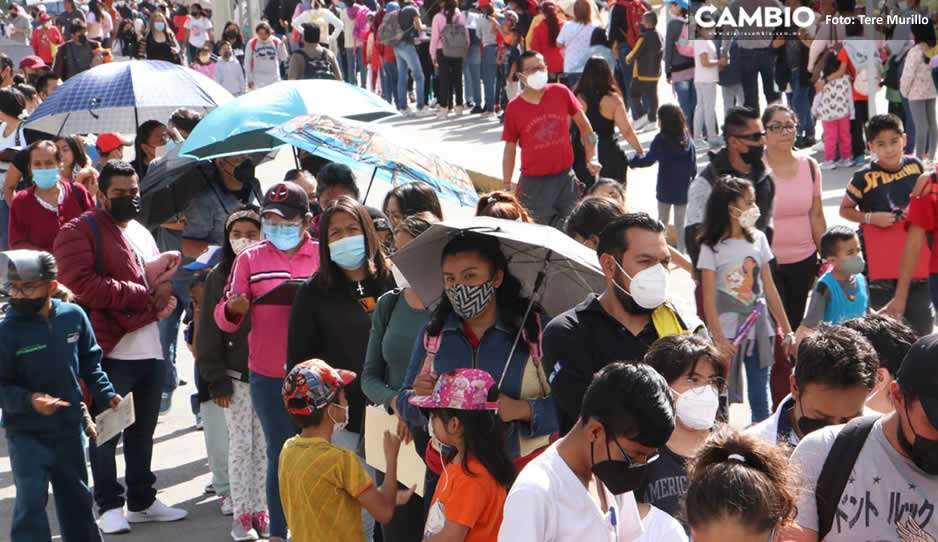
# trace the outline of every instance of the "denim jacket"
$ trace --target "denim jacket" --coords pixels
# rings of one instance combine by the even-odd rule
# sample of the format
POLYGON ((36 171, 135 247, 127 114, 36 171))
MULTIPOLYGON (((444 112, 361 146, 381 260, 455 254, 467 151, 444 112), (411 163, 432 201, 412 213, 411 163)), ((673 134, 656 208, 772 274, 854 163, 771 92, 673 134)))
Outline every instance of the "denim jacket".
MULTIPOLYGON (((496 322, 481 338, 478 348, 474 350, 464 332, 461 318, 452 313, 443 326, 439 350, 435 358, 433 370, 439 374, 460 368, 476 367, 488 371, 498 383, 516 333, 499 317, 496 322)), ((507 450, 513 459, 521 456, 522 445, 521 440, 548 436, 557 431, 558 427, 553 399, 549 396, 541 398, 528 399, 532 418, 528 421, 516 421, 509 424, 509 432, 506 439, 507 450)), ((412 388, 416 377, 421 371, 426 355, 424 343, 426 325, 418 335, 401 392, 397 399, 398 411, 410 426, 427 426, 427 420, 419 409, 408 402, 408 398, 415 394, 412 388)), ((510 397, 517 399, 521 396, 522 382, 528 365, 535 362, 529 357, 527 344, 521 339, 512 357, 501 391, 510 397)), ((542 323, 550 321, 545 314, 541 314, 542 323)))

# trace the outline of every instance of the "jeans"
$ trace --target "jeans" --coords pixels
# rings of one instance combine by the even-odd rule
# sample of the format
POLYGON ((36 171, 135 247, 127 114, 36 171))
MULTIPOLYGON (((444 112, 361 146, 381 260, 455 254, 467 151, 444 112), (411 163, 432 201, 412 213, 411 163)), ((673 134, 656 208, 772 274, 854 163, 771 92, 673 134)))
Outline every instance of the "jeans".
POLYGON ((382 94, 387 102, 392 104, 397 103, 398 109, 402 108, 400 103, 397 102, 397 64, 395 60, 394 62, 385 62, 381 70, 381 80, 382 94))
POLYGON ((930 160, 935 160, 935 150, 938 143, 938 123, 936 123, 935 110, 936 99, 932 98, 927 100, 909 100, 909 106, 913 118, 917 118, 921 121, 915 135, 915 154, 920 160, 925 158, 926 153, 930 160))
POLYGON ((397 84, 398 108, 402 111, 406 110, 407 98, 408 70, 410 70, 415 83, 415 92, 417 100, 417 109, 422 110, 426 103, 426 97, 424 93, 424 76, 416 47, 412 44, 402 42, 398 46, 394 48, 397 64, 397 84))
POLYGON ((485 99, 485 103, 484 108, 485 112, 494 112, 495 105, 498 101, 496 91, 497 65, 497 45, 487 45, 482 48, 482 52, 481 75, 484 89, 485 99))
POLYGON ((795 70, 792 74, 791 86, 792 90, 792 107, 796 116, 798 127, 798 132, 797 136, 803 138, 815 138, 815 120, 811 113, 811 107, 814 99, 815 87, 810 85, 806 87, 801 86, 800 82, 801 70, 795 70))
POLYGON ((467 56, 463 64, 464 88, 466 101, 481 107, 482 101, 481 74, 481 44, 470 45, 467 56))
MULTIPOLYGON (((930 293, 934 291, 930 280, 921 280, 913 279, 910 284, 904 317, 908 324, 919 337, 931 334, 934 326, 931 303, 932 297, 930 293)), ((897 281, 892 279, 878 279, 869 281, 869 307, 871 311, 877 311, 887 304, 895 294, 897 281)))
MULTIPOLYGON (((781 301, 789 320, 792 329, 797 329, 802 321, 805 311, 808 296, 814 284, 818 269, 818 255, 814 253, 801 261, 777 265, 772 268, 772 273, 781 301)), ((776 236, 780 235, 777 230, 776 236)))
POLYGON ((191 296, 189 292, 189 281, 182 282, 173 280, 173 294, 177 299, 177 306, 169 316, 158 322, 158 326, 163 357, 161 363, 164 367, 165 375, 162 392, 171 393, 178 387, 178 375, 176 365, 176 352, 179 335, 180 322, 185 309, 191 302, 191 296))
POLYGON ((212 485, 218 495, 226 496, 230 494, 228 467, 228 445, 229 439, 225 417, 224 409, 210 400, 201 403, 200 410, 203 427, 203 434, 209 467, 212 473, 212 485))
MULTIPOLYGON (((676 95, 680 107, 685 116, 685 119, 688 127, 693 127, 694 114, 696 107, 696 93, 692 79, 687 81, 672 82, 672 87, 676 95)), ((703 134, 692 134, 696 137, 701 137, 703 134)))
POLYGON ((761 76, 766 103, 770 104, 780 99, 780 93, 776 90, 774 74, 775 62, 775 52, 770 48, 748 49, 739 47, 738 56, 741 66, 744 101, 745 106, 759 110, 758 78, 761 76))
POLYGON ((675 229, 675 235, 677 239, 679 252, 685 253, 685 241, 683 233, 685 224, 686 210, 687 205, 674 205, 658 201, 658 220, 667 225, 669 221, 669 217, 672 206, 674 210, 674 220, 673 224, 675 229))
POLYGON ((285 408, 282 396, 283 378, 269 377, 250 371, 250 393, 253 404, 261 423, 267 447, 266 485, 267 501, 270 518, 270 535, 286 539, 287 527, 280 496, 278 471, 279 455, 285 441, 296 434, 297 430, 285 408))
POLYGON ((634 106, 630 96, 630 89, 632 77, 632 65, 625 62, 626 58, 631 51, 631 47, 624 41, 619 41, 617 47, 617 53, 618 55, 616 67, 619 73, 622 94, 625 101, 626 107, 630 112, 634 106))
POLYGON ((770 404, 770 389, 769 385, 771 370, 771 366, 764 368, 760 367, 760 360, 757 346, 753 343, 751 351, 744 356, 744 364, 746 376, 746 387, 752 415, 751 422, 753 424, 763 421, 771 415, 770 404))
POLYGON ((442 54, 442 51, 438 51, 437 59, 439 68, 440 90, 440 94, 438 100, 441 110, 451 109, 454 105, 454 94, 455 96, 455 105, 462 107, 463 105, 462 72, 462 58, 454 57, 448 57, 442 54))
POLYGON ((92 496, 88 486, 87 472, 82 451, 81 429, 77 426, 73 430, 52 435, 34 434, 7 429, 6 434, 15 492, 15 502, 9 531, 12 542, 42 542, 51 541, 51 535, 46 509, 48 498, 48 487, 51 482, 62 539, 66 542, 98 542, 102 540, 92 512, 92 496))
POLYGON ((361 47, 354 47, 352 48, 345 48, 346 66, 344 74, 346 83, 357 85, 360 83, 355 79, 359 78, 364 83, 364 77, 359 76, 361 67, 360 65, 361 47))
MULTIPOLYGON (((101 514, 109 510, 123 507, 125 500, 122 494, 124 489, 117 480, 116 451, 118 441, 123 437, 123 454, 125 463, 126 499, 128 511, 141 511, 151 507, 156 497, 155 483, 156 478, 151 469, 153 437, 157 422, 164 376, 162 361, 154 359, 138 360, 119 360, 106 358, 101 361, 102 368, 107 374, 117 394, 124 396, 133 391, 135 422, 119 435, 104 443, 90 444, 90 457, 94 483, 94 498, 101 514)), ((96 405, 95 413, 102 411, 108 405, 96 405)))
MULTIPOLYGON (((372 479, 376 478, 374 469, 366 464, 363 458, 364 450, 362 444, 361 434, 345 429, 338 433, 334 433, 332 437, 332 444, 355 452, 358 456, 360 462, 372 479)), ((361 515, 366 542, 370 542, 374 539, 375 525, 375 520, 363 506, 361 515)))

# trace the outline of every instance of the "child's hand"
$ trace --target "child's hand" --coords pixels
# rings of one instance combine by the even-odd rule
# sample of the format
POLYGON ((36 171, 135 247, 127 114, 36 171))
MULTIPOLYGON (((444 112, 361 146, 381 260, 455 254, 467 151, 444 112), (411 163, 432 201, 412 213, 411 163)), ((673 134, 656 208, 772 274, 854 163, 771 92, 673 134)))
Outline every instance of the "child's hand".
POLYGON ((235 294, 226 301, 225 309, 229 317, 237 317, 245 315, 250 308, 250 302, 247 297, 242 294, 235 294))
POLYGON ((417 396, 427 396, 432 394, 438 377, 438 374, 434 372, 422 374, 416 376, 413 388, 417 396))
POLYGON ((730 360, 736 355, 737 350, 733 343, 721 335, 713 336, 714 343, 725 359, 730 360))
POLYGON ((110 400, 109 405, 112 410, 117 411, 119 407, 119 406, 123 399, 120 395, 116 395, 110 400))
POLYGON ((897 219, 896 215, 891 212, 872 212, 870 219, 870 223, 881 228, 887 228, 892 226, 896 223, 897 219))
POLYGON ((45 416, 49 416, 55 413, 58 408, 66 407, 70 406, 70 403, 59 398, 50 396, 46 393, 32 393, 31 403, 33 408, 39 413, 45 416))
POLYGON ((85 434, 90 440, 96 444, 97 433, 96 429, 96 425, 94 423, 90 423, 86 425, 84 430, 85 434))
POLYGON ((164 308, 157 313, 157 321, 161 321, 170 315, 175 309, 177 304, 177 300, 175 296, 170 296, 169 301, 164 308))
POLYGON ((385 429, 384 436, 384 450, 386 462, 389 464, 393 462, 396 462, 401 444, 401 438, 397 435, 385 429))
POLYGON ((414 493, 416 489, 416 485, 412 485, 409 489, 405 490, 397 490, 396 501, 396 506, 401 506, 407 504, 414 493))

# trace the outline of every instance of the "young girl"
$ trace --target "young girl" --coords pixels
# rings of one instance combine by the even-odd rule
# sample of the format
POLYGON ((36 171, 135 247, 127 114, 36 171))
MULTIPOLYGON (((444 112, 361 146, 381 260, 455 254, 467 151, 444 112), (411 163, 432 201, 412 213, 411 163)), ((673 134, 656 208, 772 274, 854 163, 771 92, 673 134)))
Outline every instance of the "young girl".
POLYGON ((770 416, 769 387, 770 368, 774 362, 774 341, 775 327, 769 318, 769 312, 785 334, 784 344, 789 353, 793 350, 794 336, 773 279, 769 264, 774 258, 765 235, 754 227, 760 215, 752 185, 749 181, 725 175, 716 181, 707 206, 703 231, 699 238, 701 248, 698 264, 702 277, 704 313, 715 343, 729 364, 728 377, 731 402, 741 402, 741 365, 746 365, 747 389, 753 424, 770 416), (768 311, 763 310, 747 334, 734 345, 738 329, 757 308, 760 303, 767 303, 768 311))
POLYGON ((658 220, 668 225, 672 205, 674 209, 674 226, 677 233, 678 248, 681 252, 685 251, 685 240, 683 235, 689 185, 697 173, 695 144, 688 132, 684 115, 680 107, 670 104, 666 104, 658 108, 658 120, 659 132, 652 142, 648 152, 643 156, 632 157, 629 161, 629 167, 647 167, 658 161, 659 165, 657 177, 656 195, 658 203, 658 220))
POLYGON ((624 214, 626 211, 626 194, 624 186, 616 180, 604 177, 600 177, 597 181, 590 186, 583 194, 584 198, 595 196, 604 198, 610 200, 620 208, 624 214))
POLYGON ((218 43, 217 52, 219 58, 215 65, 213 79, 227 90, 234 96, 238 96, 244 93, 246 86, 243 69, 241 65, 234 56, 231 44, 227 41, 222 41, 218 43))
POLYGON ((212 51, 211 47, 208 43, 200 49, 195 61, 191 63, 191 68, 210 78, 214 79, 215 63, 212 59, 212 51))
POLYGON ((697 27, 697 35, 698 39, 694 40, 694 85, 697 97, 694 119, 693 131, 698 142, 703 142, 703 131, 705 127, 709 145, 716 148, 722 145, 722 139, 717 135, 715 107, 716 99, 716 87, 719 80, 719 68, 728 62, 724 59, 718 59, 716 46, 714 42, 712 29, 697 27))
POLYGON ((409 397, 409 403, 427 411, 428 427, 432 439, 456 450, 450 461, 443 461, 443 473, 434 493, 425 527, 424 542, 478 542, 496 540, 502 518, 502 511, 508 490, 516 475, 515 467, 506 450, 504 438, 504 426, 496 413, 498 393, 494 380, 488 372, 478 369, 457 369, 440 376, 431 395, 409 397))
POLYGON ((781 449, 729 428, 724 428, 710 437, 688 466, 688 483, 685 514, 691 528, 691 538, 696 542, 721 542, 727 540, 775 540, 775 536, 794 520, 796 513, 796 492, 793 482, 799 479, 781 449))
POLYGON ((90 164, 89 156, 86 153, 80 136, 74 135, 69 136, 61 136, 55 139, 55 144, 58 149, 61 156, 60 175, 61 179, 68 182, 74 181, 81 170, 90 164))
MULTIPOLYGON (((838 167, 853 167, 851 156, 852 143, 850 121, 854 116, 854 105, 852 91, 852 85, 849 74, 845 73, 841 76, 825 83, 822 90, 816 94, 812 106, 812 113, 816 119, 821 120, 824 133, 824 148, 825 160, 821 166, 822 169, 829 170, 838 167), (840 162, 835 162, 839 142, 840 162)), ((823 71, 824 82, 831 75, 838 71, 840 65, 834 56, 828 56, 823 71)))

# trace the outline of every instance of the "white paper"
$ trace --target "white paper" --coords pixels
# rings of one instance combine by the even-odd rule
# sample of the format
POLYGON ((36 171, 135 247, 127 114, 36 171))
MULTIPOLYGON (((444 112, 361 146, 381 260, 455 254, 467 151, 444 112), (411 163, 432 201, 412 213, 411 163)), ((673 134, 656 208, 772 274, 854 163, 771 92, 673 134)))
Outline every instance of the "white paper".
POLYGON ((97 433, 96 441, 99 445, 109 441, 135 422, 135 413, 133 403, 133 393, 131 392, 122 398, 117 411, 115 411, 109 408, 96 416, 95 421, 97 433))
MULTIPOLYGON (((385 409, 371 405, 366 407, 365 420, 365 458, 367 464, 382 472, 386 472, 386 464, 384 450, 384 430, 396 432, 398 421, 396 416, 387 413, 385 409)), ((416 493, 422 497, 425 472, 426 466, 417 453, 414 442, 401 445, 398 460, 397 471, 398 481, 408 488, 416 484, 416 493)))

